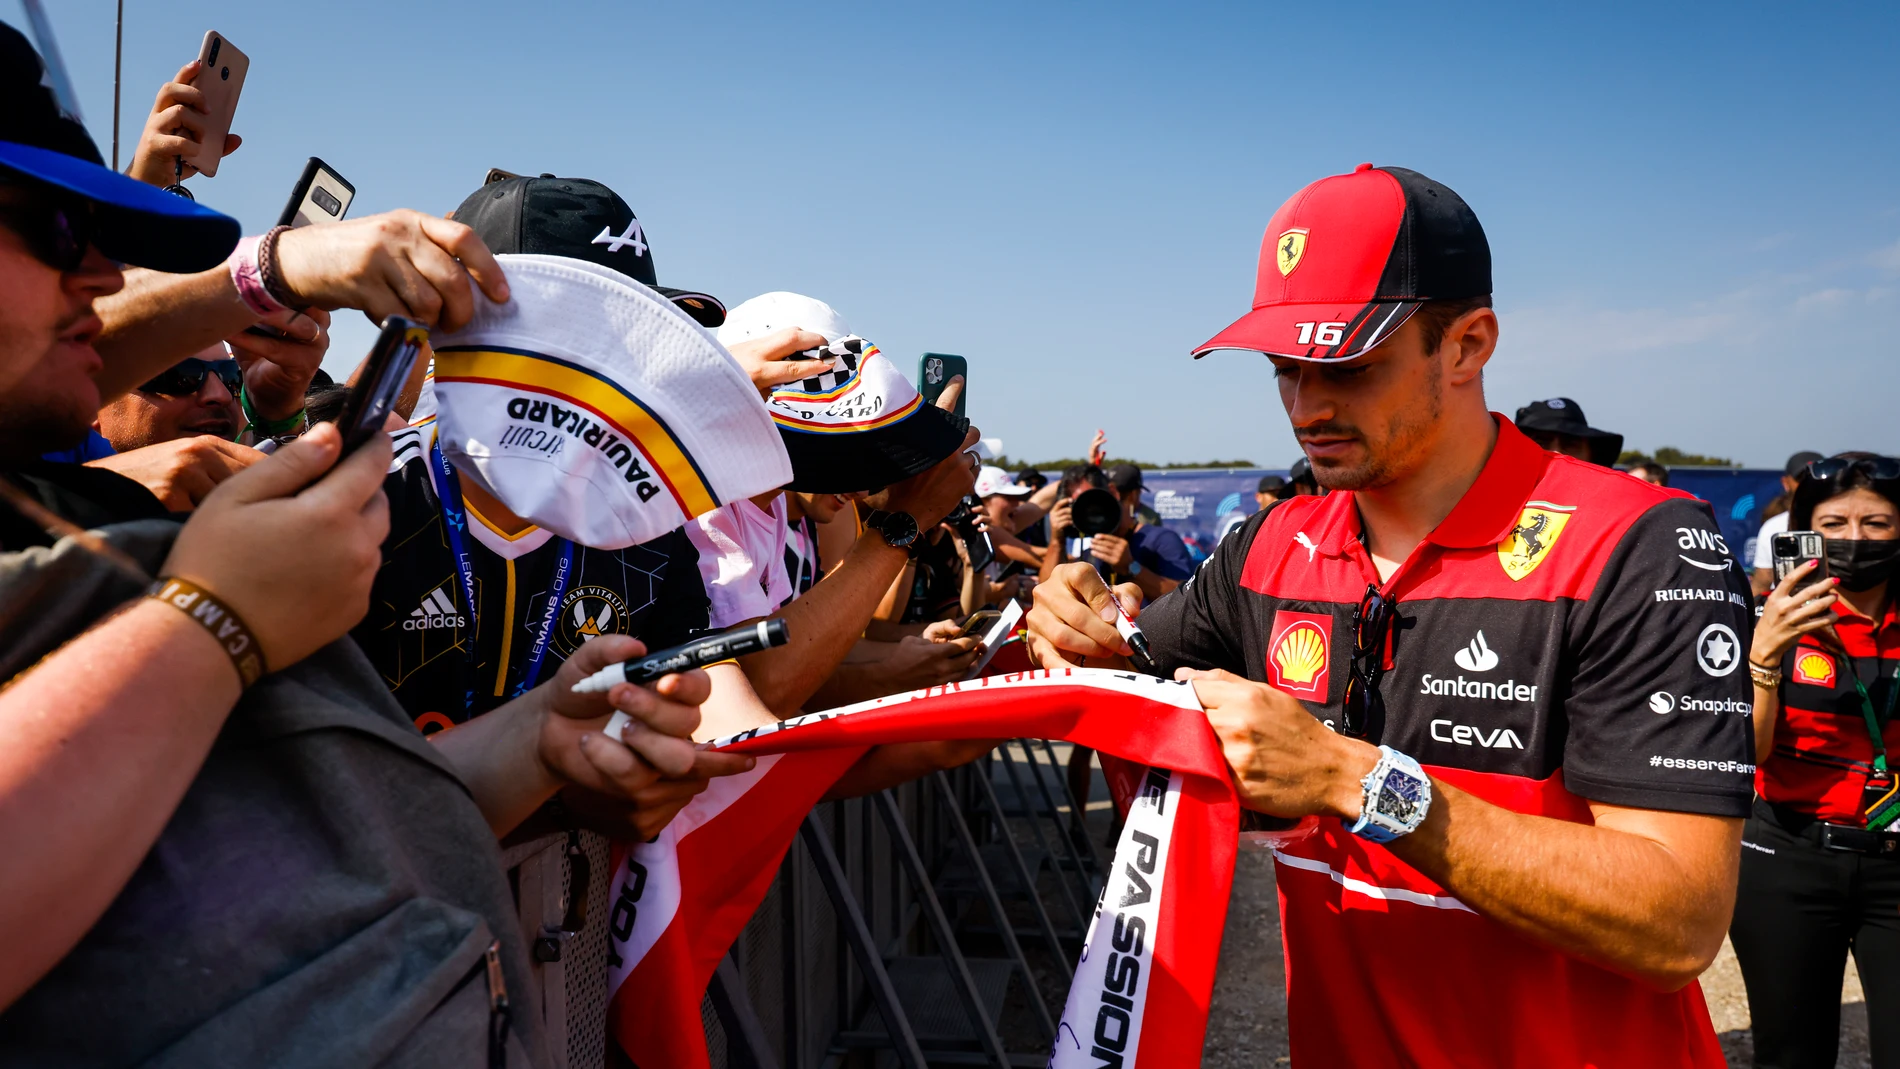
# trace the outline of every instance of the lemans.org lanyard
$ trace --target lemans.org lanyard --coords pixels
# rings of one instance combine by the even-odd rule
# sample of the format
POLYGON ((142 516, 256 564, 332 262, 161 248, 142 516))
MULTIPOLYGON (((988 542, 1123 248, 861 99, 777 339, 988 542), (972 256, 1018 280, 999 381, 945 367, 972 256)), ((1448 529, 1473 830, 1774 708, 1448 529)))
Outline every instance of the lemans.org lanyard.
MULTIPOLYGON (((473 581, 473 562, 467 551, 464 538, 467 516, 456 472, 437 446, 431 445, 431 464, 439 478, 438 497, 441 503, 445 528, 472 621, 476 603, 473 581)), ((520 696, 536 684, 558 614, 558 607, 571 574, 574 551, 572 540, 558 538, 561 554, 549 591, 543 621, 531 650, 530 658, 519 683, 510 696, 520 696)), ((462 648, 472 676, 475 652, 472 632, 462 648)), ((473 706, 473 690, 465 691, 465 709, 473 706)), ((511 618, 504 626, 513 627, 511 618)))

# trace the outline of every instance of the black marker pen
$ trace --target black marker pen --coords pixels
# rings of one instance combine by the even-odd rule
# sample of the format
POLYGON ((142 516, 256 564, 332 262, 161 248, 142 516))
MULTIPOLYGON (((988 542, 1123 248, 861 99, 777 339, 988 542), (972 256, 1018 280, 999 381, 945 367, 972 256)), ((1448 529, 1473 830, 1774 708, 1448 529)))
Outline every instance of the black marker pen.
POLYGON ((753 625, 702 637, 637 659, 611 665, 576 683, 571 690, 576 693, 602 693, 621 683, 641 684, 654 681, 665 675, 708 665, 785 644, 789 639, 783 620, 768 619, 753 625))

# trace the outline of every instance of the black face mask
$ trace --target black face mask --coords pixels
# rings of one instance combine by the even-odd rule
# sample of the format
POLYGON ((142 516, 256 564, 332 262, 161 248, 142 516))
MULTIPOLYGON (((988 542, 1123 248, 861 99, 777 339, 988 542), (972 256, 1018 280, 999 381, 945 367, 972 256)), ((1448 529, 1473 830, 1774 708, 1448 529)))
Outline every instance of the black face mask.
POLYGON ((1833 539, 1828 537, 1825 541, 1829 574, 1839 579, 1842 589, 1854 592, 1864 591, 1891 579, 1900 567, 1900 540, 1833 539))

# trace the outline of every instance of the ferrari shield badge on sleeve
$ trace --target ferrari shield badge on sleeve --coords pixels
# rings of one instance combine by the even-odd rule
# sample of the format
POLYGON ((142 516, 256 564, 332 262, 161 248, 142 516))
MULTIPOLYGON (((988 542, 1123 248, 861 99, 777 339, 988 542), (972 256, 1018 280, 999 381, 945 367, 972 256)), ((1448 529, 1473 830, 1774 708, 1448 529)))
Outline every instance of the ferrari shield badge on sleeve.
POLYGON ((1576 507, 1540 501, 1529 501, 1521 512, 1517 522, 1504 540, 1498 544, 1497 551, 1502 568, 1513 581, 1522 580, 1540 565, 1554 546, 1576 507))

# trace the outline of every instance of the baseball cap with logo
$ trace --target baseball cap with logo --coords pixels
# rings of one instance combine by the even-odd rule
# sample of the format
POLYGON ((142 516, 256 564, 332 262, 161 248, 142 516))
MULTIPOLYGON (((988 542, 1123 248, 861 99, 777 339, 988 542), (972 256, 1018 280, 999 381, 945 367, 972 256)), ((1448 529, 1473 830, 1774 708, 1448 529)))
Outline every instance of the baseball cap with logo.
POLYGON ((801 294, 782 291, 775 291, 756 296, 730 309, 717 332, 720 343, 729 346, 762 336, 787 327, 798 327, 817 333, 834 342, 852 334, 843 317, 827 303, 801 294))
POLYGON ((1425 301, 1472 298, 1491 294, 1491 265, 1488 243, 1476 215, 1454 191, 1416 172, 1398 167, 1375 168, 1368 162, 1351 173, 1319 179, 1295 194, 1273 215, 1263 239, 1252 311, 1192 352, 1197 357, 1214 350, 1235 349, 1315 361, 1349 360, 1388 339, 1425 301))
POLYGON ((928 470, 961 448, 969 421, 924 402, 913 384, 872 344, 854 336, 832 339, 827 351, 837 354, 835 370, 776 388, 766 401, 792 465, 791 490, 813 493, 848 493, 878 490, 928 470))
POLYGON ((454 219, 472 228, 496 254, 546 254, 588 261, 619 272, 665 296, 705 328, 715 328, 725 321, 725 305, 706 293, 659 286, 650 247, 641 224, 627 203, 605 184, 587 179, 563 178, 545 174, 537 177, 514 177, 491 182, 466 198, 454 213, 454 219))
POLYGON ((433 337, 437 439, 447 459, 516 514, 587 547, 612 550, 651 540, 716 507, 784 486, 793 470, 757 391, 735 360, 672 303, 616 271, 566 257, 503 253, 499 258, 510 284, 511 300, 500 304, 480 300, 466 328, 433 337))
POLYGON ((1033 493, 1032 488, 1018 484, 1013 475, 1000 467, 992 465, 984 465, 979 469, 973 492, 975 496, 986 497, 994 495, 1025 496, 1033 493))
POLYGON ((83 126, 58 105, 39 54, 17 29, 0 22, 0 186, 44 190, 65 203, 53 207, 65 217, 50 238, 53 244, 88 242, 114 261, 174 273, 204 271, 216 266, 228 256, 242 235, 237 220, 110 170, 83 126))

